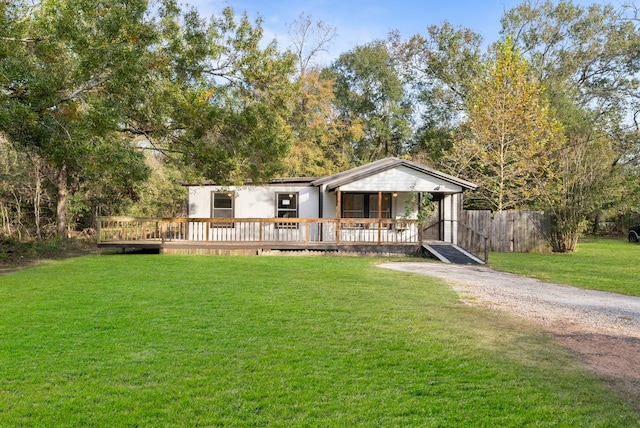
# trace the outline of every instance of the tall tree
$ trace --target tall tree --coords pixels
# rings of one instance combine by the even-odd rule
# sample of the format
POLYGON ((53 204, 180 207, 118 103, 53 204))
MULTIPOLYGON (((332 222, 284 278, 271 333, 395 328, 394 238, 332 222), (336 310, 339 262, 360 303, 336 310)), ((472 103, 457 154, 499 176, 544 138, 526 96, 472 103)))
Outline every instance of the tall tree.
POLYGON ((294 84, 291 80, 295 63, 293 54, 280 52, 274 40, 262 48, 263 32, 260 19, 252 23, 246 14, 237 17, 231 8, 227 8, 209 21, 202 19, 194 8, 181 13, 173 1, 167 1, 160 13, 161 42, 156 46, 157 62, 164 65, 154 76, 154 98, 147 103, 144 110, 131 121, 129 130, 146 137, 155 148, 167 154, 172 154, 190 168, 194 174, 224 183, 241 184, 247 177, 256 182, 267 180, 284 170, 283 160, 292 143, 292 135, 288 121, 293 105, 294 84))
POLYGON ((461 27, 456 28, 446 21, 439 26, 433 25, 428 27, 426 35, 416 34, 406 41, 402 41, 397 33, 392 37, 392 45, 396 54, 400 59, 410 92, 413 110, 419 113, 419 120, 414 139, 413 155, 422 157, 434 163, 441 161, 443 155, 451 148, 453 131, 457 129, 465 115, 465 103, 472 84, 480 73, 482 56, 481 52, 482 36, 469 29, 461 27))
POLYGON ((531 75, 526 62, 508 38, 505 42, 496 44, 495 58, 488 61, 486 74, 472 85, 466 100, 468 120, 456 137, 453 149, 447 157, 449 168, 479 184, 478 194, 484 206, 495 211, 535 206, 545 188, 553 187, 552 157, 562 146, 562 130, 559 124, 552 116, 540 85, 531 75))
MULTIPOLYGON (((44 0, 39 3, 20 1, 0 3, 0 15, 4 25, 0 30, 0 131, 22 151, 35 153, 50 167, 56 170, 57 204, 57 227, 59 234, 66 236, 69 192, 84 192, 105 177, 110 177, 93 194, 135 197, 136 183, 149 173, 135 136, 146 136, 147 144, 192 168, 194 174, 224 182, 241 182, 246 176, 258 181, 268 179, 283 169, 283 160, 291 142, 289 123, 293 85, 290 80, 294 64, 293 55, 279 53, 275 42, 261 48, 262 32, 259 20, 253 25, 245 14, 238 19, 229 7, 207 22, 193 9, 181 10, 173 0, 162 0, 153 15, 146 0, 44 0), (113 191, 117 181, 120 190, 113 191)), ((86 204, 87 198, 76 197, 74 202, 86 204)))
POLYGON ((314 62, 321 53, 326 53, 337 33, 336 27, 321 20, 315 21, 308 15, 301 13, 298 18, 291 23, 288 27, 290 37, 292 41, 291 45, 291 49, 296 58, 298 73, 303 79, 309 69, 317 69, 318 67, 314 62))
POLYGON ((2 2, 0 12, 6 23, 0 30, 4 48, 0 53, 0 129, 17 147, 37 155, 56 171, 55 183, 57 188, 57 230, 60 235, 67 236, 67 214, 70 180, 79 179, 87 165, 98 161, 105 170, 119 166, 95 155, 106 145, 121 144, 123 149, 132 149, 129 141, 113 141, 109 135, 125 118, 122 113, 127 105, 134 103, 144 86, 138 75, 145 75, 143 70, 148 64, 140 60, 147 57, 151 28, 145 21, 147 6, 145 1, 122 2, 106 0, 97 3, 81 0, 58 1, 44 0, 34 6, 29 2, 2 2))
POLYGON ((626 8, 616 9, 610 5, 594 4, 587 8, 568 1, 538 3, 528 0, 504 14, 502 21, 503 34, 510 36, 530 61, 533 70, 547 89, 549 100, 564 128, 567 144, 558 165, 563 184, 552 208, 556 221, 556 251, 572 250, 578 237, 585 227, 587 216, 619 202, 618 192, 607 190, 617 188, 619 181, 633 180, 638 174, 622 176, 632 170, 625 165, 634 159, 638 146, 629 141, 640 141, 637 127, 629 120, 637 109, 640 94, 637 89, 640 66, 640 32, 632 14, 626 8))
POLYGON ((354 128, 360 127, 362 137, 353 141, 355 155, 357 162, 362 163, 388 156, 398 156, 406 153, 410 142, 411 134, 411 109, 406 97, 403 84, 399 76, 397 61, 390 53, 385 42, 378 41, 363 46, 359 46, 348 52, 341 55, 330 68, 325 71, 325 75, 335 79, 336 106, 342 119, 354 128))
POLYGON ((353 156, 353 147, 349 144, 352 139, 357 137, 352 126, 341 118, 332 105, 335 100, 334 89, 334 81, 328 78, 324 78, 318 70, 308 70, 304 76, 300 76, 299 81, 300 88, 297 97, 296 106, 291 117, 291 124, 295 137, 295 142, 286 158, 287 174, 291 176, 320 176, 329 175, 347 169, 352 166, 353 156))
POLYGON ((297 90, 295 98, 295 105, 290 120, 295 141, 285 161, 287 167, 286 174, 293 176, 320 176, 332 174, 351 166, 352 156, 350 133, 350 128, 346 122, 340 118, 333 106, 335 101, 334 88, 334 79, 323 76, 315 63, 321 53, 326 51, 336 33, 336 28, 321 21, 314 22, 309 16, 302 14, 289 27, 289 32, 292 43, 291 49, 297 60, 297 90))

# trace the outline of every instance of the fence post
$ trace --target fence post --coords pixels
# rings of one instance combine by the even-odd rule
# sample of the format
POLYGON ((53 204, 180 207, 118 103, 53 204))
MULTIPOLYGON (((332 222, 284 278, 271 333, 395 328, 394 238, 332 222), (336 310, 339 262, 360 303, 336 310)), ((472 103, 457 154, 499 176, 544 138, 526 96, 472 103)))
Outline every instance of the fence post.
POLYGON ((102 221, 101 217, 98 217, 96 227, 97 225, 97 243, 100 244, 101 242, 101 225, 102 221))
POLYGON ((488 237, 485 236, 483 240, 484 240, 484 259, 485 263, 488 263, 488 237))

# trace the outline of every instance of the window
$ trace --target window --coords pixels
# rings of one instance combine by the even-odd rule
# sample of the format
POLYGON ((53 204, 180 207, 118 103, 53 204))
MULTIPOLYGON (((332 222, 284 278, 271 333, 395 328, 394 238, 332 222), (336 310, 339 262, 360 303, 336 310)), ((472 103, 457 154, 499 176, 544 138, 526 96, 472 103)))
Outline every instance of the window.
MULTIPOLYGON (((298 218, 298 193, 276 193, 277 207, 276 218, 298 218)), ((297 228, 298 223, 278 223, 278 228, 297 228)))
POLYGON ((365 218, 365 201, 364 194, 343 194, 342 201, 342 205, 343 209, 342 216, 344 218, 365 218))
MULTIPOLYGON (((234 194, 229 192, 212 192, 212 218, 234 218, 234 194)), ((213 227, 233 227, 233 223, 213 223, 213 227)))
MULTIPOLYGON (((391 195, 387 193, 383 193, 382 198, 381 213, 380 218, 387 219, 391 218, 391 195)), ((378 194, 369 194, 369 213, 368 218, 378 218, 378 194)))
MULTIPOLYGON (((378 193, 342 193, 342 218, 378 218, 378 193)), ((381 214, 380 218, 391 219, 391 194, 387 193, 382 193, 382 199, 381 214)))

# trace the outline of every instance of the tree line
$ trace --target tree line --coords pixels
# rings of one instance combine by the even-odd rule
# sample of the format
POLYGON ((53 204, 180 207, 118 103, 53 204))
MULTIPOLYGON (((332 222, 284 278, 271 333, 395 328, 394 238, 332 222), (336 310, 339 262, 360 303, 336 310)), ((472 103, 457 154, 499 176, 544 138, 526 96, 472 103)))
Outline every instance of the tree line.
POLYGON ((425 33, 406 37, 396 32, 343 53, 329 65, 318 64, 319 53, 329 50, 337 29, 303 14, 289 25, 291 47, 264 40, 262 22, 228 8, 209 18, 172 0, 42 0, 38 2, 16 0, 0 4, 0 234, 16 238, 39 238, 91 227, 97 215, 122 214, 173 216, 182 214, 184 195, 179 182, 212 179, 221 184, 241 184, 248 179, 260 183, 277 176, 322 176, 388 156, 405 156, 480 184, 479 191, 467 198, 468 207, 494 210, 531 209, 550 211, 554 226, 550 241, 555 251, 571 251, 589 220, 631 212, 639 208, 638 135, 640 44, 637 9, 633 3, 622 7, 596 3, 586 8, 567 1, 526 1, 503 13, 501 38, 488 44, 474 30, 445 23, 425 27, 425 33))

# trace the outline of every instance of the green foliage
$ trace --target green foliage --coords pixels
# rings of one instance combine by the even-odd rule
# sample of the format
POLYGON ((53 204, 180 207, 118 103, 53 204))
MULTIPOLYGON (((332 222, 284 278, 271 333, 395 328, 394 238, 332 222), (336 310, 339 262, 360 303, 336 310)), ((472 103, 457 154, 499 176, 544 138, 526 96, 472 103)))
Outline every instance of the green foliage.
POLYGON ((12 2, 6 7, 10 9, 8 27, 3 27, 1 35, 8 48, 0 53, 0 100, 5 107, 0 110, 0 131, 19 149, 37 156, 57 172, 54 182, 58 191, 58 231, 63 237, 67 234, 66 197, 69 187, 84 186, 91 178, 86 169, 93 167, 113 171, 118 178, 117 169, 123 165, 102 155, 105 145, 129 152, 133 149, 129 141, 114 137, 113 133, 126 119, 127 107, 140 100, 143 89, 142 71, 148 67, 149 34, 154 34, 148 23, 144 21, 147 5, 145 1, 123 2, 105 0, 97 3, 80 0, 57 1, 49 0, 33 6, 25 2, 12 2))
POLYGON ((418 193, 413 190, 409 193, 409 197, 405 201, 405 210, 403 218, 406 219, 415 218, 423 225, 427 225, 431 220, 437 211, 437 207, 433 199, 433 195, 428 192, 424 192, 419 195, 418 193))
POLYGON ((65 258, 75 255, 85 255, 96 251, 94 238, 87 240, 83 238, 62 239, 55 236, 50 238, 39 240, 20 240, 9 238, 0 238, 0 275, 11 271, 40 261, 65 258))
POLYGON ((414 135, 412 151, 414 155, 428 156, 432 161, 439 162, 452 145, 452 133, 459 125, 465 114, 465 102, 471 88, 472 82, 481 74, 481 51, 482 37, 470 29, 460 27, 456 28, 446 21, 439 26, 434 25, 428 26, 426 35, 417 34, 404 42, 395 37, 394 44, 396 54, 402 63, 407 85, 410 91, 413 110, 420 112, 420 120, 414 135))
POLYGON ((146 152, 146 163, 152 172, 146 184, 137 189, 138 199, 131 205, 127 207, 125 212, 129 215, 144 217, 175 217, 186 216, 185 197, 185 188, 180 184, 181 178, 180 171, 164 157, 158 154, 151 152, 146 152))
POLYGON ((420 276, 378 269, 366 258, 140 256, 103 255, 60 261, 0 277, 1 317, 0 340, 0 407, 4 425, 185 426, 541 426, 637 426, 638 417, 566 351, 530 325, 496 313, 460 304, 454 292, 442 282, 420 276))
POLYGON ((536 208, 541 196, 546 194, 549 188, 555 186, 555 171, 552 167, 554 154, 560 149, 564 141, 561 126, 553 117, 539 83, 532 79, 527 62, 509 40, 499 44, 495 47, 495 57, 488 61, 485 72, 471 87, 466 100, 468 118, 463 128, 456 134, 453 148, 445 158, 449 170, 479 184, 478 195, 489 209, 500 211, 509 209, 536 208))
POLYGON ((258 19, 253 25, 245 14, 236 18, 232 9, 227 8, 208 23, 201 19, 195 10, 189 10, 182 15, 174 4, 160 10, 160 28, 162 39, 169 42, 159 46, 157 61, 166 65, 158 72, 159 90, 146 109, 148 123, 134 124, 135 131, 146 137, 155 148, 196 170, 204 177, 223 184, 241 184, 247 177, 256 182, 266 181, 284 169, 283 161, 293 141, 288 119, 292 111, 295 85, 290 78, 294 70, 294 55, 280 53, 274 41, 261 48, 263 32, 258 19))
POLYGON ((361 135, 353 140, 355 158, 359 164, 390 156, 399 156, 407 151, 411 135, 411 110, 406 98, 403 85, 399 75, 398 61, 392 56, 385 42, 378 41, 363 46, 359 46, 348 52, 341 55, 330 68, 325 70, 325 74, 335 80, 335 103, 341 118, 353 128, 361 127, 361 135))
POLYGON ((295 85, 289 80, 294 66, 293 55, 279 53, 275 42, 262 47, 262 31, 259 20, 252 24, 246 16, 236 17, 230 7, 207 23, 192 9, 182 10, 174 1, 167 0, 151 7, 145 0, 127 1, 47 0, 33 4, 24 1, 4 2, 0 5, 1 20, 0 35, 0 132, 21 152, 42 160, 49 180, 57 191, 57 232, 65 237, 69 226, 88 226, 96 213, 117 212, 139 198, 138 190, 150 174, 140 149, 151 147, 183 165, 183 173, 213 179, 222 183, 241 183, 247 176, 256 182, 265 181, 283 170, 283 162, 293 140, 288 121, 293 106, 292 97, 295 85))
POLYGON ((567 144, 556 156, 555 172, 561 181, 550 195, 548 205, 557 221, 555 235, 552 243, 555 251, 571 251, 584 227, 587 217, 598 212, 638 204, 639 196, 630 194, 628 190, 637 187, 637 172, 623 165, 634 160, 637 150, 638 128, 628 120, 638 109, 637 74, 640 69, 640 32, 632 10, 625 8, 617 10, 612 6, 595 4, 587 8, 567 1, 553 2, 547 1, 543 3, 525 2, 507 12, 502 20, 504 34, 512 36, 514 41, 528 57, 532 68, 547 90, 550 102, 564 128, 567 144), (627 195, 626 201, 621 199, 620 195, 627 195))

